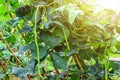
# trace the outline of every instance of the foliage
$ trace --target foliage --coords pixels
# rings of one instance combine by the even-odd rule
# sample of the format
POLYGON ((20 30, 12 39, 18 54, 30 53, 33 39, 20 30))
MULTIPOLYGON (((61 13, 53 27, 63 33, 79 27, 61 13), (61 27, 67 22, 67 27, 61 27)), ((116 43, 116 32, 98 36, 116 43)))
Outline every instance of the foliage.
POLYGON ((87 2, 83 0, 79 1, 75 0, 47 0, 46 1, 42 0, 28 0, 19 2, 16 0, 1 0, 0 3, 1 3, 0 10, 1 8, 0 15, 1 18, 0 23, 0 70, 0 79, 7 79, 14 75, 19 78, 25 80, 25 79, 32 80, 30 79, 52 80, 60 79, 71 80, 75 79, 78 80, 106 80, 111 79, 115 76, 116 77, 120 77, 119 72, 120 68, 118 67, 120 64, 117 62, 110 62, 109 60, 110 54, 114 54, 119 53, 119 32, 120 34, 119 27, 120 24, 119 19, 119 14, 112 10, 104 9, 100 11, 95 12, 95 5, 92 5, 87 2))

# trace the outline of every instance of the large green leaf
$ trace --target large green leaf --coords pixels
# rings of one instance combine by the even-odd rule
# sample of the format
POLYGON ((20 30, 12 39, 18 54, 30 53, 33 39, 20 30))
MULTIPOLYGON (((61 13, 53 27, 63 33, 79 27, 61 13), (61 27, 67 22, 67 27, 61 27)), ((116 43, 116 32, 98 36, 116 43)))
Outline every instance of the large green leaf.
POLYGON ((56 46, 57 45, 61 42, 62 42, 62 39, 58 37, 53 36, 49 36, 46 41, 46 45, 50 46, 51 48, 56 46))
POLYGON ((31 7, 27 5, 20 7, 15 10, 15 12, 18 18, 19 17, 24 17, 24 16, 29 14, 31 10, 31 7))
MULTIPOLYGON (((47 49, 46 47, 40 47, 40 60, 42 61, 46 58, 47 54, 48 56, 47 49)), ((32 58, 36 58, 37 60, 38 56, 36 50, 34 51, 32 51, 32 58)))
POLYGON ((34 51, 36 47, 34 43, 30 44, 27 44, 21 47, 18 52, 19 55, 24 53, 28 50, 30 50, 34 51))
POLYGON ((56 36, 53 35, 49 32, 45 32, 41 33, 40 37, 42 38, 40 38, 45 44, 45 46, 49 48, 53 48, 63 41, 63 38, 56 36))
POLYGON ((76 10, 74 6, 72 5, 68 5, 68 9, 67 7, 68 13, 68 20, 71 25, 75 20, 75 18, 76 18, 78 14, 83 15, 84 15, 83 11, 81 10, 76 10))
POLYGON ((36 65, 37 65, 37 60, 32 58, 28 63, 27 66, 27 70, 29 70, 29 73, 34 74, 36 65))
POLYGON ((84 15, 83 11, 79 9, 76 9, 77 7, 71 4, 67 4, 69 5, 65 5, 58 8, 52 11, 53 12, 59 11, 62 12, 65 10, 69 11, 68 12, 68 20, 70 24, 72 24, 77 16, 78 14, 83 15, 84 15))
POLYGON ((59 69, 66 69, 67 67, 67 61, 56 53, 51 53, 51 55, 54 67, 58 68, 59 69))
MULTIPOLYGON (((24 53, 28 50, 31 50, 32 58, 36 58, 37 60, 38 55, 37 54, 36 45, 33 43, 29 44, 26 45, 21 47, 18 52, 18 55, 20 55, 24 53)), ((47 49, 49 48, 43 47, 39 47, 40 49, 40 60, 43 60, 47 55, 47 49)))
POLYGON ((12 73, 18 77, 23 77, 27 76, 28 72, 27 74, 27 69, 18 67, 13 67, 12 69, 12 73))

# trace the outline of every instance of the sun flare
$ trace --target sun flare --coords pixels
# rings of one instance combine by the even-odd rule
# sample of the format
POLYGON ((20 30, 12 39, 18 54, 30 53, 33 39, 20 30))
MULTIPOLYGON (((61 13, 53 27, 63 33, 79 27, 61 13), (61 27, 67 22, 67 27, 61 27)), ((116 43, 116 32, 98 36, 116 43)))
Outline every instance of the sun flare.
POLYGON ((116 12, 120 12, 120 0, 98 0, 96 3, 98 7, 103 8, 115 10, 116 12))

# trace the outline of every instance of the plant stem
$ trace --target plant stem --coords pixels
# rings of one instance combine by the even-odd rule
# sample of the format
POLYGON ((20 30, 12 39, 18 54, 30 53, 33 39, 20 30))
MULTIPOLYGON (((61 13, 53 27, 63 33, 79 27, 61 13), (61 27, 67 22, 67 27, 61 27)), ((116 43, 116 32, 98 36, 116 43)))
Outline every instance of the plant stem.
POLYGON ((105 53, 104 51, 105 55, 105 80, 108 80, 108 64, 107 51, 107 45, 105 43, 105 53))
POLYGON ((37 29, 36 31, 37 27, 37 14, 39 9, 39 5, 36 9, 35 15, 35 19, 34 30, 34 37, 36 46, 37 52, 38 59, 37 57, 38 61, 38 73, 42 79, 42 75, 40 73, 40 52, 38 43, 37 36, 37 29))
POLYGON ((62 28, 65 39, 68 50, 69 52, 70 50, 70 48, 67 38, 64 28, 62 28))

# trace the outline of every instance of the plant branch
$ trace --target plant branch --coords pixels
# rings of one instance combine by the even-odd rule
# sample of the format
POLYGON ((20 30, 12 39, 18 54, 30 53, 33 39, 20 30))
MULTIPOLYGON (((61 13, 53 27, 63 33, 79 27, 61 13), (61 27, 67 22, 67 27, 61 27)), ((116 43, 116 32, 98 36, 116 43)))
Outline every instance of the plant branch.
POLYGON ((80 68, 84 71, 84 62, 79 55, 76 55, 77 58, 80 64, 80 68))
POLYGON ((14 53, 14 51, 12 51, 12 50, 7 42, 4 38, 2 32, 0 32, 0 38, 5 44, 7 48, 13 55, 17 62, 21 65, 22 63, 17 57, 14 53))
POLYGON ((72 56, 75 61, 77 67, 80 71, 80 68, 77 58, 75 54, 72 55, 72 56))
POLYGON ((0 66, 1 66, 3 70, 1 71, 5 71, 6 69, 6 68, 3 64, 1 60, 0 62, 0 66))

